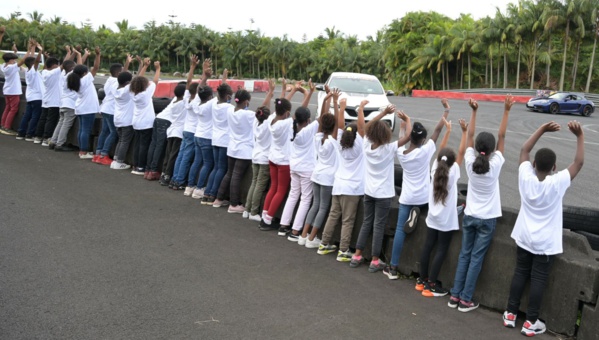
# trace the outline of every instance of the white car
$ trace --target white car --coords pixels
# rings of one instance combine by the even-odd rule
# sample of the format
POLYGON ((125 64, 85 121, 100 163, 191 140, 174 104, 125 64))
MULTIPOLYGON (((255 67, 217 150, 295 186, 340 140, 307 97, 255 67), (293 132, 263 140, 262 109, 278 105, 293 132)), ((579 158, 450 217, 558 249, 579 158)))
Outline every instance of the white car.
MULTIPOLYGON (((390 104, 387 96, 395 94, 391 91, 385 91, 377 77, 372 75, 356 73, 338 72, 333 72, 325 84, 331 89, 338 88, 342 93, 341 98, 346 98, 347 104, 344 114, 346 125, 357 120, 357 110, 362 100, 366 99, 370 102, 364 109, 365 120, 369 121, 378 115, 380 111, 390 104)), ((319 91, 317 101, 317 117, 321 114, 323 101, 325 96, 324 85, 319 85, 315 88, 319 91)), ((382 120, 389 124, 390 127, 393 131, 395 122, 395 115, 390 114, 383 117, 382 120)), ((332 102, 328 112, 333 113, 332 102)))

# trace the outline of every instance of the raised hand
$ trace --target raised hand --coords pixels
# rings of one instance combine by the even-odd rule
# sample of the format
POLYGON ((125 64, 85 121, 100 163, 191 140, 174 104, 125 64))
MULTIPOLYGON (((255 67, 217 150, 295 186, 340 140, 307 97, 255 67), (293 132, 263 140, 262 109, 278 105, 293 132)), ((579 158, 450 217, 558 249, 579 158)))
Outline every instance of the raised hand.
POLYGON ((143 61, 144 65, 144 66, 148 67, 151 63, 151 59, 148 57, 146 57, 146 59, 145 57, 143 61))
POLYGON ((94 49, 96 55, 102 54, 101 53, 101 51, 99 46, 96 46, 94 49))
POLYGON ((0 25, 0 35, 4 35, 5 31, 6 33, 6 28, 3 24, 1 27, 0 25))
POLYGON ((37 48, 39 52, 42 52, 43 51, 43 47, 38 43, 36 41, 36 48, 37 48))
POLYGON ((46 58, 50 58, 50 54, 46 51, 44 51, 43 54, 45 57, 46 58))
POLYGON ((84 50, 84 55, 89 55, 90 53, 90 52, 86 47, 84 50))
POLYGON ((160 61, 155 61, 154 63, 154 67, 156 70, 160 69, 160 61))
POLYGON ((76 49, 80 51, 82 50, 82 46, 79 44, 75 46, 75 50, 76 49))
POLYGON ((331 90, 330 89, 328 85, 325 85, 324 87, 326 95, 327 94, 329 94, 331 90))
POLYGON ((334 101, 338 101, 339 98, 341 94, 341 92, 338 88, 334 88, 332 92, 332 96, 334 101))
POLYGON ((583 130, 579 122, 575 120, 568 122, 568 127, 571 132, 576 136, 578 137, 583 135, 583 130))
POLYGON ((127 53, 126 60, 127 63, 131 63, 133 60, 133 56, 131 54, 127 53))
POLYGON ((310 92, 315 92, 316 86, 312 81, 312 80, 310 77, 308 84, 310 92))
POLYGON ((514 99, 512 95, 510 94, 508 94, 505 99, 504 103, 504 107, 505 111, 509 111, 514 103, 514 99))
POLYGON ((65 50, 68 54, 69 52, 70 54, 71 50, 69 45, 65 45, 65 50))
POLYGON ((389 104, 384 110, 385 114, 390 114, 396 111, 396 109, 395 105, 391 104, 389 104))
POLYGON ((464 120, 466 119, 461 118, 460 120, 459 118, 459 122, 462 132, 467 132, 468 127, 468 123, 464 120))
POLYGON ((470 98, 469 102, 469 106, 473 109, 472 110, 476 111, 478 109, 478 105, 477 101, 472 99, 473 98, 470 98))
POLYGON ((199 64, 199 59, 197 55, 191 54, 190 57, 190 66, 194 68, 199 64))
POLYGON ((450 110, 450 107, 447 99, 445 98, 444 97, 441 101, 442 104, 445 109, 446 110, 450 110))
POLYGON ((269 86, 269 93, 274 93, 276 85, 275 82, 275 80, 271 78, 268 82, 269 86))
POLYGON ((12 47, 12 51, 15 53, 19 52, 18 51, 17 47, 15 43, 13 43, 12 47))
POLYGON ((448 121, 443 117, 442 119, 445 126, 448 132, 450 132, 452 128, 451 120, 449 121, 448 121))
POLYGON ((136 55, 135 58, 139 63, 145 63, 145 61, 138 55, 136 55))
POLYGON ((369 101, 365 99, 360 102, 360 107, 362 107, 362 108, 366 106, 368 103, 369 105, 369 101))
POLYGON ((543 130, 543 132, 555 132, 560 130, 561 128, 561 126, 557 123, 553 121, 546 123, 541 126, 543 130))
POLYGON ((347 103, 347 98, 343 98, 341 99, 340 99, 339 103, 341 107, 345 107, 347 103))
POLYGON ((403 121, 404 122, 406 122, 409 118, 409 117, 406 113, 401 110, 398 110, 397 113, 397 117, 403 121))
POLYGON ((202 67, 204 72, 208 70, 212 71, 211 70, 211 64, 212 66, 211 60, 212 59, 208 58, 204 60, 203 63, 202 67))

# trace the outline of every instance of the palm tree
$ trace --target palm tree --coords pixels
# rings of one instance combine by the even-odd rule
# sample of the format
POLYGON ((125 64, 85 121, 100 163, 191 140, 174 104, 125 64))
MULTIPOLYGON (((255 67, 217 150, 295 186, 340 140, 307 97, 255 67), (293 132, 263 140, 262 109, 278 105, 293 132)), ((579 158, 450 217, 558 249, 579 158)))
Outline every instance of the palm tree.
POLYGON ((43 14, 35 10, 32 12, 27 14, 28 17, 30 18, 32 22, 37 22, 41 23, 42 22, 43 14))
POLYGON ((561 15, 561 3, 557 0, 540 0, 539 2, 544 8, 543 18, 544 24, 544 30, 543 34, 547 41, 547 51, 540 55, 538 59, 546 64, 546 88, 549 88, 550 84, 550 69, 552 61, 552 52, 551 47, 553 31, 559 27, 561 15))
POLYGON ((133 26, 129 26, 128 20, 127 19, 123 19, 120 21, 115 22, 115 24, 120 33, 126 32, 126 31, 134 29, 134 27, 133 26))
POLYGON ((596 18, 596 13, 595 9, 592 5, 589 0, 581 0, 576 3, 575 7, 578 14, 572 19, 574 19, 573 23, 575 27, 573 32, 573 36, 576 41, 576 52, 574 61, 573 65, 572 76, 571 91, 575 90, 579 59, 582 40, 585 36, 587 30, 586 23, 594 23, 596 18))
POLYGON ((471 67, 471 55, 477 43, 478 35, 475 29, 475 23, 470 15, 462 15, 457 23, 451 28, 450 33, 453 39, 451 43, 452 48, 458 51, 457 59, 462 59, 462 74, 460 83, 461 83, 460 87, 463 88, 462 84, 463 76, 463 53, 467 54, 468 78, 468 89, 470 89, 472 76, 471 67))
MULTIPOLYGON (((525 31, 532 35, 532 46, 531 48, 533 53, 531 58, 532 64, 530 71, 530 89, 532 90, 534 86, 534 82, 536 63, 538 48, 542 32, 543 24, 543 16, 544 10, 540 3, 529 0, 523 1, 523 13, 522 17, 523 23, 526 28, 525 31)), ((530 39, 530 36, 525 37, 530 39)))
POLYGON ((590 88, 591 78, 593 71, 593 67, 594 61, 597 42, 597 38, 599 35, 599 18, 595 13, 595 24, 593 32, 594 37, 594 41, 591 58, 589 66, 589 68, 587 80, 585 88, 585 92, 587 92, 588 93, 590 88))
POLYGON ((341 36, 341 32, 339 30, 335 29, 335 26, 331 27, 333 28, 325 28, 325 33, 328 39, 329 40, 333 40, 341 36))

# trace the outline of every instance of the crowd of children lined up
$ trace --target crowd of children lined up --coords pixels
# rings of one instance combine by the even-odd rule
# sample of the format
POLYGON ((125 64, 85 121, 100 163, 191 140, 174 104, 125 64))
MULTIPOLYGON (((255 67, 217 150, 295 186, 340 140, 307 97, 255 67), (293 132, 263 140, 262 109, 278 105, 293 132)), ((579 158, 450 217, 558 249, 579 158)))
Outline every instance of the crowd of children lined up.
MULTIPOLYGON (((337 260, 355 268, 365 261, 363 254, 368 237, 372 234, 370 272, 382 271, 389 279, 399 279, 398 266, 406 233, 414 224, 421 209, 428 206, 426 243, 422 249, 420 274, 415 287, 425 296, 450 296, 448 306, 466 312, 478 308, 472 297, 484 258, 493 238, 497 219, 502 214, 498 179, 505 160, 503 153, 509 113, 514 102, 511 96, 506 97, 497 139, 489 132, 475 133, 478 103, 470 99, 472 113, 469 123, 460 118, 461 141, 457 151, 447 145, 452 128, 449 103, 443 99, 444 113, 429 137, 425 127, 391 104, 366 123, 364 115, 365 100, 357 107, 358 122, 345 126, 344 113, 347 103, 339 89, 328 89, 318 119, 312 121, 308 103, 316 87, 310 82, 308 90, 297 84, 287 93, 285 84, 271 114, 275 85, 271 79, 266 99, 254 110, 250 109, 251 94, 242 88, 234 91, 227 83, 226 69, 216 93, 205 83, 212 74, 210 60, 203 61, 201 82, 191 83, 199 60, 193 56, 187 81, 174 89, 175 99, 156 117, 151 99, 160 77, 160 62, 154 62, 155 74, 152 82, 143 76, 151 61, 139 58, 139 71, 135 77, 127 69, 133 58, 127 55, 126 65, 112 64, 104 89, 106 95, 100 107, 93 80, 100 63, 101 50, 96 47, 94 67, 88 70, 79 51, 68 48, 62 64, 55 58, 49 57, 41 74, 36 71, 43 48, 32 40, 28 56, 22 61, 10 53, 4 55, 6 109, 2 117, 2 134, 15 134, 10 129, 20 94, 18 70, 23 63, 27 66, 27 108, 16 138, 30 140, 60 151, 72 150, 65 145, 67 133, 77 116, 79 120, 79 157, 120 170, 132 167, 125 161, 134 138, 132 172, 176 190, 184 190, 184 194, 216 208, 228 206, 228 212, 259 222, 261 230, 278 230, 279 235, 322 254, 337 253, 337 260), (452 290, 446 290, 437 279, 455 230, 460 228, 457 209, 457 184, 463 162, 468 176, 468 192, 462 225, 462 245, 452 290), (394 191, 394 161, 396 156, 403 169, 403 180, 397 224, 390 263, 386 264, 380 259, 383 236, 394 191), (354 252, 349 249, 359 201, 364 204, 364 216, 354 252), (90 150, 90 135, 96 113, 102 113, 102 127, 95 153, 90 150), (399 139, 393 142, 391 129, 380 118, 394 113, 401 121, 399 139), (247 198, 241 197, 241 180, 250 167, 253 175, 247 198), (304 95, 303 103, 292 113, 291 99, 297 91, 304 95), (333 244, 332 235, 339 222, 342 228, 339 248, 333 244), (279 224, 273 220, 288 194, 279 224), (114 159, 110 159, 109 152, 117 140, 114 159), (436 143, 445 127, 445 133, 438 149, 436 143), (436 244, 437 248, 431 261, 431 252, 436 244), (322 227, 322 240, 317 237, 322 227)), ((517 261, 503 322, 506 327, 514 327, 521 298, 527 279, 531 278, 530 299, 522 333, 529 336, 545 332, 545 325, 537 316, 554 255, 562 253, 561 198, 583 165, 584 137, 579 123, 572 121, 567 126, 577 138, 575 161, 565 170, 555 173, 556 155, 549 149, 538 149, 531 163, 529 154, 543 133, 560 130, 560 126, 553 122, 542 125, 523 145, 520 156, 519 185, 522 204, 512 235, 517 244, 517 261)))

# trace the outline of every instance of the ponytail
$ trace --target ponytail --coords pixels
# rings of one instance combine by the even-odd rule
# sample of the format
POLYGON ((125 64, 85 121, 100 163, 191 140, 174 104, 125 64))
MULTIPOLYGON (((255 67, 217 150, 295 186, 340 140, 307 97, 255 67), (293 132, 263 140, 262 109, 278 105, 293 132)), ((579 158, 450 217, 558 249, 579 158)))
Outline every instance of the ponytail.
POLYGON ((352 124, 348 126, 347 126, 344 131, 341 137, 340 144, 342 148, 342 150, 346 149, 350 149, 353 148, 355 140, 357 137, 357 126, 356 124, 352 124))
POLYGON ((299 132, 298 129, 297 119, 294 119, 293 122, 293 136, 291 140, 292 142, 294 141, 297 134, 299 132))
POLYGON ((68 75, 67 80, 67 88, 75 92, 79 92, 81 85, 81 78, 88 72, 88 68, 84 65, 76 65, 71 73, 68 75))
POLYGON ((436 204, 440 202, 445 205, 448 193, 449 169, 453 166, 456 156, 454 150, 447 148, 443 148, 439 153, 437 157, 437 167, 434 174, 433 181, 433 191, 434 203, 436 204))
POLYGON ((266 106, 262 106, 258 108, 257 108, 255 116, 258 121, 259 125, 261 125, 270 115, 270 109, 266 106))
POLYGON ((481 132, 477 137, 475 143, 475 150, 479 153, 472 165, 472 169, 474 173, 479 174, 485 174, 489 172, 490 168, 490 164, 489 159, 491 154, 495 149, 495 137, 491 133, 487 132, 481 132))
MULTIPOLYGON (((295 118, 293 122, 293 130, 294 132, 292 140, 290 141, 294 141, 297 134, 301 129, 298 124, 304 124, 308 122, 310 118, 311 114, 309 109, 306 107, 298 107, 295 112, 295 118)), ((282 99, 277 99, 280 100, 282 99)))

